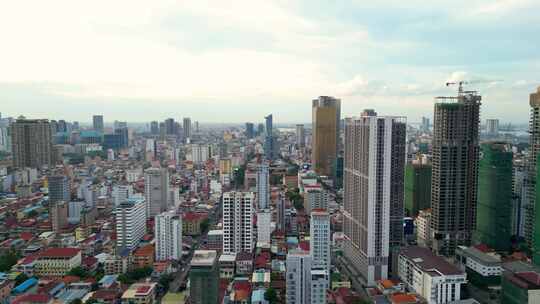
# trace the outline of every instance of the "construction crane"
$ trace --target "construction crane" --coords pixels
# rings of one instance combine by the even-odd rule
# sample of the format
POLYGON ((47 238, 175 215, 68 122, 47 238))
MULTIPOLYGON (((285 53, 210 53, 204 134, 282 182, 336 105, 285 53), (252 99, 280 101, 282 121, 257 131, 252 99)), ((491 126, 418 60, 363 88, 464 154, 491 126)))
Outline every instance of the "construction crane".
POLYGON ((499 82, 503 80, 478 80, 468 81, 460 80, 462 81, 450 82, 446 82, 446 86, 448 87, 451 85, 458 85, 458 95, 461 95, 465 93, 477 93, 477 91, 464 91, 463 89, 463 85, 465 84, 469 84, 486 83, 499 82))

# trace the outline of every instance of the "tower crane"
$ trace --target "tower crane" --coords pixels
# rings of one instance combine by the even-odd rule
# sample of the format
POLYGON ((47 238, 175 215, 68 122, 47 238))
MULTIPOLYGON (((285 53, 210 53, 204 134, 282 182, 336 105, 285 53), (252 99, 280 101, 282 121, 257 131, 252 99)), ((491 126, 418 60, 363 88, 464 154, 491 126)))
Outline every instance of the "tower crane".
POLYGON ((499 82, 503 80, 475 80, 471 81, 459 80, 461 81, 450 82, 446 82, 446 86, 448 87, 451 85, 458 85, 458 94, 461 95, 464 93, 476 93, 476 91, 464 91, 463 89, 463 85, 465 84, 469 84, 486 83, 499 82))

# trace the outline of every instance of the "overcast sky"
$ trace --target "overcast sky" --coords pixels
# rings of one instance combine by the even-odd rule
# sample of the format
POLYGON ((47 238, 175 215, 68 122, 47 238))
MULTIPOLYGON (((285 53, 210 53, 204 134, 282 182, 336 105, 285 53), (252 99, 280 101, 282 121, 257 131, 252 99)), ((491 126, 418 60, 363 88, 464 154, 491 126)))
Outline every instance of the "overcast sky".
POLYGON ((0 0, 0 111, 5 115, 88 121, 93 113, 105 114, 105 120, 149 121, 189 116, 194 120, 213 122, 262 121, 264 114, 273 113, 277 123, 311 121, 311 99, 320 95, 331 95, 342 99, 342 117, 358 114, 364 108, 373 108, 384 115, 406 115, 409 121, 419 121, 421 116, 433 116, 433 96, 455 94, 455 88, 444 88, 447 80, 484 80, 466 88, 479 90, 483 96, 482 118, 498 118, 503 121, 524 122, 528 119, 528 95, 540 85, 540 0, 477 1, 473 0, 327 1, 214 0, 174 1, 101 0, 31 1, 0 0))

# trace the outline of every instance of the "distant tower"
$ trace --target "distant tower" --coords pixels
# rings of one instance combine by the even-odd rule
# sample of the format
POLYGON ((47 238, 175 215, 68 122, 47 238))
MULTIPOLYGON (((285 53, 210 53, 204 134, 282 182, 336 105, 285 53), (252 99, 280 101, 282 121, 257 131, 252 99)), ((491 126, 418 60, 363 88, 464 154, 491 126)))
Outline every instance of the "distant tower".
POLYGON ((347 239, 345 250, 345 255, 351 263, 362 275, 368 286, 373 286, 377 280, 388 278, 390 250, 402 244, 403 240, 403 223, 404 209, 403 205, 404 187, 405 140, 406 124, 404 117, 380 117, 371 115, 357 118, 347 118, 345 124, 344 205, 344 233, 347 239))
POLYGON ((320 175, 335 177, 335 168, 339 143, 340 118, 341 100, 327 96, 321 96, 312 101, 312 161, 313 169, 320 175))
POLYGON ((104 130, 104 122, 103 115, 94 115, 93 118, 93 129, 102 133, 104 130))
POLYGON ((246 130, 245 133, 246 137, 249 139, 255 138, 254 137, 255 135, 254 124, 250 122, 247 122, 245 125, 246 130))
POLYGON ((266 123, 265 132, 266 130, 264 141, 264 148, 265 158, 270 161, 274 160, 276 156, 275 153, 276 152, 275 139, 273 133, 273 117, 271 113, 270 115, 266 116, 265 119, 265 125, 266 123))
POLYGON ((497 119, 487 119, 486 122, 486 134, 493 137, 498 135, 499 129, 499 120, 497 119))
POLYGON ((156 242, 156 260, 159 261, 180 260, 182 256, 182 217, 171 211, 167 211, 156 216, 155 219, 154 234, 156 242))
POLYGON ((435 104, 434 114, 432 172, 432 185, 431 204, 432 210, 431 227, 433 249, 438 255, 453 256, 457 245, 470 245, 472 233, 475 227, 477 200, 479 148, 479 120, 481 96, 473 92, 465 94, 461 92, 458 97, 454 97, 443 99, 435 104))
POLYGON ((168 172, 166 168, 148 168, 145 172, 144 179, 145 177, 145 192, 147 215, 148 218, 153 217, 167 210, 168 208, 167 204, 168 200, 167 200, 169 192, 169 177, 168 172))
POLYGON ((189 118, 184 118, 183 121, 183 130, 184 140, 186 141, 187 139, 192 137, 192 132, 191 119, 189 118))
POLYGON ((223 194, 223 227, 224 231, 223 250, 225 254, 244 252, 252 252, 254 243, 253 236, 253 205, 255 197, 254 193, 250 192, 227 192, 223 194))
POLYGON ((257 195, 258 207, 260 210, 269 208, 270 202, 269 167, 267 163, 263 163, 258 166, 257 171, 257 195))
POLYGON ((296 127, 296 143, 298 146, 299 147, 304 147, 305 145, 305 134, 304 125, 302 124, 297 124, 296 127))
POLYGON ((43 166, 52 166, 53 162, 52 143, 52 137, 50 125, 48 120, 42 119, 31 120, 20 118, 11 124, 10 128, 12 143, 13 165, 19 168, 29 167, 36 168, 40 168, 43 166))
POLYGON ((159 123, 156 121, 152 121, 150 124, 150 131, 152 135, 158 135, 159 133, 159 123))

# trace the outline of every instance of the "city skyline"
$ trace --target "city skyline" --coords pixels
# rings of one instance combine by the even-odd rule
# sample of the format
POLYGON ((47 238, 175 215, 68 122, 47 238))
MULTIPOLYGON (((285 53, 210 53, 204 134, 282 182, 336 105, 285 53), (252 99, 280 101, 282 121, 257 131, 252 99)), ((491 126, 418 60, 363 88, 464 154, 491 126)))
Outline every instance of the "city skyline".
POLYGON ((36 4, 31 12, 21 3, 8 3, 0 13, 1 33, 6 42, 0 62, 4 72, 0 79, 0 98, 3 102, 2 111, 14 117, 24 113, 30 118, 51 117, 84 121, 91 110, 105 113, 110 119, 142 121, 167 118, 173 112, 179 117, 189 116, 203 122, 220 122, 224 116, 231 122, 243 122, 272 112, 278 124, 310 121, 308 102, 317 96, 330 95, 343 100, 343 117, 356 115, 364 108, 375 108, 383 115, 402 115, 419 122, 421 116, 432 116, 433 96, 455 94, 454 88, 445 88, 445 82, 451 80, 480 80, 485 81, 468 87, 481 91, 487 106, 483 107, 482 120, 504 115, 509 122, 523 122, 528 112, 528 94, 539 84, 540 64, 535 51, 539 46, 530 40, 540 29, 534 13, 540 4, 531 0, 515 1, 485 1, 438 3, 383 1, 376 4, 357 1, 337 4, 309 1, 289 3, 277 1, 236 1, 226 3, 158 1, 150 8, 142 2, 118 1, 113 5, 102 2, 87 3, 66 1, 36 4), (25 112, 21 112, 20 104, 25 104, 25 112))

